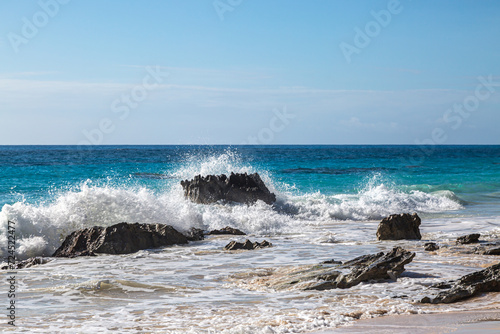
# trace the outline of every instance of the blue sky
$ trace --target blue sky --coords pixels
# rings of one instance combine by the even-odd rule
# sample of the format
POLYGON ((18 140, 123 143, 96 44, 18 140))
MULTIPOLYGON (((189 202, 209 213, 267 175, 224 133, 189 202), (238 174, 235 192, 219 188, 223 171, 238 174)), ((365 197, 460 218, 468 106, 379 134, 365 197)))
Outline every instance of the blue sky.
POLYGON ((21 144, 240 144, 500 144, 497 126, 500 122, 500 1, 430 0, 349 1, 321 0, 142 0, 48 0, 32 1, 2 0, 0 4, 0 145, 21 144))

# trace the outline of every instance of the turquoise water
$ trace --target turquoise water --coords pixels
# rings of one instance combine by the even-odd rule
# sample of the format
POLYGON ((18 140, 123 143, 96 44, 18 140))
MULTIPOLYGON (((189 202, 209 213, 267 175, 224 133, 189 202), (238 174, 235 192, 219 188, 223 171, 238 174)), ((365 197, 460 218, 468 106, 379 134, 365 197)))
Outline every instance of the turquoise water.
POLYGON ((23 253, 34 255, 49 255, 58 245, 62 236, 75 229, 96 225, 109 225, 122 221, 160 222, 173 225, 183 230, 193 226, 206 229, 223 223, 242 224, 243 217, 221 217, 219 212, 209 217, 204 217, 203 209, 187 207, 179 184, 181 179, 189 179, 198 174, 204 175, 237 172, 258 172, 278 198, 272 217, 259 217, 271 221, 262 231, 255 227, 246 227, 254 233, 283 233, 283 219, 314 221, 318 224, 339 220, 361 221, 379 219, 393 213, 416 212, 425 217, 500 217, 500 146, 450 146, 428 147, 404 146, 235 146, 108 146, 86 147, 58 146, 14 146, 0 148, 0 219, 5 233, 8 220, 18 221, 22 235, 18 238, 26 241, 33 250, 23 253), (43 238, 31 245, 34 235, 43 238))
MULTIPOLYGON (((244 167, 268 174, 279 188, 292 185, 298 194, 320 192, 326 195, 359 193, 371 179, 405 191, 418 190, 430 193, 438 191, 451 191, 468 204, 475 205, 497 204, 500 200, 500 146, 446 146, 422 148, 411 146, 279 146, 257 147, 195 146, 108 146, 81 148, 66 146, 0 146, 0 205, 11 204, 22 199, 34 203, 54 200, 60 191, 76 189, 86 181, 91 181, 96 185, 122 187, 143 186, 161 193, 170 183, 178 182, 182 169, 197 163, 209 162, 211 158, 227 155, 227 166, 216 166, 222 173, 232 165, 238 168, 244 167)), ((489 209, 499 213, 492 205, 489 209)))
POLYGON ((98 225, 107 226, 120 222, 165 223, 181 231, 194 227, 208 230, 231 226, 243 230, 252 241, 268 240, 274 244, 272 248, 248 252, 224 252, 223 247, 235 236, 208 236, 205 240, 177 246, 122 255, 104 255, 71 259, 57 258, 46 264, 18 271, 19 330, 36 333, 72 332, 250 333, 296 333, 335 327, 353 321, 355 317, 370 317, 385 314, 422 313, 499 307, 500 293, 452 305, 423 305, 415 302, 430 284, 459 277, 488 265, 497 258, 460 252, 455 249, 455 237, 474 232, 481 233, 481 241, 488 242, 500 239, 500 146, 451 146, 429 147, 401 146, 111 146, 81 148, 68 146, 0 146, 0 248, 4 258, 7 253, 7 221, 16 222, 16 256, 20 259, 36 256, 50 256, 68 234, 77 229, 98 225), (272 291, 260 285, 258 277, 263 273, 286 270, 287 266, 314 264, 333 258, 343 261, 365 254, 388 250, 397 245, 416 253, 415 259, 406 266, 407 271, 396 281, 361 284, 350 289, 325 291, 272 291), (218 174, 231 172, 257 172, 278 198, 274 206, 259 202, 250 206, 232 203, 194 204, 184 198, 180 181, 197 175, 218 174), (381 217, 400 212, 417 212, 422 218, 422 240, 377 241, 375 235, 381 217), (422 250, 426 241, 437 241, 442 248, 433 254, 422 250))
POLYGON ((239 162, 273 174, 279 181, 296 185, 301 192, 315 191, 319 190, 326 193, 352 192, 354 187, 358 186, 371 174, 378 173, 402 186, 411 186, 424 190, 446 190, 457 191, 467 196, 476 194, 480 196, 499 189, 500 179, 500 146, 449 146, 433 147, 430 155, 425 155, 421 148, 410 146, 285 146, 263 147, 187 146, 104 146, 79 149, 69 146, 2 146, 0 150, 1 194, 3 204, 11 200, 12 188, 16 186, 16 191, 35 199, 47 198, 49 190, 70 187, 88 179, 106 183, 111 179, 117 184, 128 185, 132 183, 158 187, 158 182, 149 180, 133 181, 130 176, 141 176, 136 173, 155 173, 169 175, 196 159, 200 161, 229 152, 238 157, 239 162), (416 165, 411 162, 422 162, 416 165))

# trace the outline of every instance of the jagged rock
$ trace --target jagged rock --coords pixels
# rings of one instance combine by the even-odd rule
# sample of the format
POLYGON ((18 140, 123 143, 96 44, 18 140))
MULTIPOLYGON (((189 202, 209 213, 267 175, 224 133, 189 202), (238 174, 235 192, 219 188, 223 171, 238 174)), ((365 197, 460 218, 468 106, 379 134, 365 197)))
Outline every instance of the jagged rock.
POLYGON ((337 280, 337 288, 348 288, 358 284, 363 281, 378 279, 395 279, 400 276, 404 270, 404 266, 412 261, 416 253, 414 253, 407 251, 400 247, 395 247, 389 252, 385 254, 382 252, 372 255, 365 255, 343 263, 342 268, 352 268, 350 273, 337 280))
POLYGON ((421 225, 421 220, 416 213, 412 214, 405 213, 399 214, 391 215, 383 219, 380 223, 378 227, 376 235, 378 240, 391 240, 412 239, 416 239, 421 240, 421 235, 419 229, 420 223, 421 225))
POLYGON ((203 204, 208 204, 223 200, 249 204, 254 203, 258 200, 261 200, 268 204, 273 204, 276 200, 276 196, 270 192, 257 173, 248 175, 247 173, 241 174, 237 174, 231 173, 229 178, 224 174, 216 176, 210 175, 203 177, 200 175, 195 176, 194 179, 181 181, 185 197, 196 203, 203 204))
POLYGON ((436 243, 432 242, 428 242, 424 244, 424 250, 427 251, 435 251, 439 249, 439 247, 436 243))
POLYGON ((194 228, 194 227, 192 228, 186 232, 184 234, 188 240, 189 241, 197 241, 204 240, 204 232, 202 229, 194 228))
POLYGON ((172 227, 172 226, 160 224, 138 224, 121 223, 106 227, 101 227, 97 226, 76 231, 67 236, 62 245, 57 249, 53 255, 55 257, 70 257, 88 255, 95 253, 120 254, 134 253, 140 250, 155 248, 177 244, 185 244, 188 242, 187 238, 172 227))
POLYGON ((240 243, 241 242, 232 241, 224 247, 224 250, 231 250, 229 251, 236 250, 250 250, 268 247, 272 247, 271 243, 265 240, 259 243, 260 242, 253 242, 253 243, 249 240, 248 239, 244 241, 246 242, 240 243))
POLYGON ((480 234, 476 233, 472 234, 471 234, 459 237, 456 241, 457 244, 465 244, 478 243, 479 241, 480 234))
POLYGON ((46 264, 44 263, 50 262, 50 260, 45 258, 39 257, 34 257, 16 263, 14 267, 15 268, 9 268, 9 266, 4 266, 0 269, 4 270, 8 270, 19 269, 28 268, 37 265, 46 264))
POLYGON ((441 303, 451 303, 472 297, 478 294, 488 292, 500 292, 500 262, 483 270, 466 275, 455 281, 440 283, 433 286, 434 288, 447 289, 446 291, 442 291, 435 297, 425 297, 419 302, 436 304, 441 303))
POLYGON ((415 253, 407 251, 400 247, 396 247, 387 253, 380 252, 380 253, 361 256, 338 265, 334 260, 332 266, 326 263, 306 268, 302 267, 293 271, 287 270, 285 274, 276 278, 271 277, 268 281, 266 285, 276 289, 287 289, 295 286, 303 290, 325 290, 339 288, 343 289, 352 287, 362 282, 373 280, 397 279, 405 269, 404 266, 413 260, 415 253))
POLYGON ((232 228, 228 226, 221 229, 211 231, 207 234, 212 235, 245 235, 247 234, 238 229, 232 228))

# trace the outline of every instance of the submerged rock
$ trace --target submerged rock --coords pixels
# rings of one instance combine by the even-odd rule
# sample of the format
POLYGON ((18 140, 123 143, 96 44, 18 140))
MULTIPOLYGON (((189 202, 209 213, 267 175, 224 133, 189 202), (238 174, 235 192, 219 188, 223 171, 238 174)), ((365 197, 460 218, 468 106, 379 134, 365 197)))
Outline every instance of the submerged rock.
POLYGON ((500 242, 496 240, 496 242, 489 243, 482 245, 478 246, 474 249, 474 253, 484 255, 500 255, 500 242))
POLYGON ((41 257, 34 257, 16 263, 14 267, 15 268, 9 268, 9 266, 4 266, 0 269, 4 270, 21 269, 25 268, 29 268, 33 266, 38 265, 44 264, 50 262, 50 259, 48 259, 41 257))
POLYGON ((479 241, 480 234, 478 233, 473 233, 475 234, 471 234, 459 237, 456 241, 457 244, 465 244, 478 243, 479 241))
POLYGON ((250 204, 254 203, 258 200, 261 200, 268 204, 273 204, 276 200, 276 196, 272 193, 268 189, 257 173, 248 175, 247 173, 241 174, 236 174, 232 173, 229 177, 223 174, 218 176, 214 175, 210 175, 203 177, 200 175, 195 176, 194 179, 181 181, 185 197, 198 204, 210 204, 222 200, 250 204))
POLYGON ((162 247, 177 244, 185 244, 189 241, 185 236, 173 228, 172 226, 160 224, 138 224, 120 223, 107 227, 101 227, 97 226, 76 231, 67 236, 62 245, 57 249, 53 255, 55 257, 71 257, 89 255, 96 253, 117 254, 124 254, 133 253, 141 250, 162 247))
POLYGON ((466 275, 455 281, 439 283, 433 286, 435 288, 448 290, 440 292, 436 297, 425 297, 419 302, 436 304, 441 303, 451 303, 472 297, 478 294, 488 292, 500 292, 500 262, 483 270, 466 275))
POLYGON ((421 240, 421 235, 419 229, 421 222, 420 217, 415 213, 411 214, 407 213, 391 215, 383 219, 380 223, 378 227, 376 235, 378 240, 391 240, 412 239, 416 239, 421 240))
POLYGON ((224 247, 224 250, 250 250, 263 248, 268 247, 272 247, 271 243, 265 240, 259 243, 260 242, 252 242, 248 239, 244 241, 246 242, 241 243, 241 242, 232 241, 224 247))
POLYGON ((322 264, 310 267, 304 267, 294 270, 288 270, 285 274, 262 279, 266 286, 277 289, 287 289, 292 287, 296 287, 303 290, 325 290, 339 288, 343 289, 352 287, 362 282, 373 280, 397 279, 404 270, 404 265, 410 263, 416 254, 408 251, 400 247, 395 247, 390 252, 373 254, 361 256, 349 261, 339 264, 335 261, 331 261, 332 265, 325 262, 322 264))
POLYGON ((336 259, 330 259, 332 260, 327 260, 320 263, 322 264, 342 264, 342 261, 334 260, 336 259))
POLYGON ((435 251, 439 249, 440 248, 436 243, 432 242, 428 242, 424 244, 424 250, 427 251, 435 251))
POLYGON ((228 226, 221 229, 211 231, 207 234, 212 235, 245 235, 247 234, 241 231, 242 230, 236 229, 228 226))
POLYGON ((500 255, 500 247, 489 247, 491 248, 486 248, 482 254, 485 255, 500 255))

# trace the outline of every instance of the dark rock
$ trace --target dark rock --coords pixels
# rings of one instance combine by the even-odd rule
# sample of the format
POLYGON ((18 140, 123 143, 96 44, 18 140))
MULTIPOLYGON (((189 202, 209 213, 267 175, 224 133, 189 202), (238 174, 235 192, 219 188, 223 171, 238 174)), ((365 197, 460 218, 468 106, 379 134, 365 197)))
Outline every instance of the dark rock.
POLYGON ((393 295, 395 296, 391 296, 391 298, 396 299, 405 299, 409 297, 408 295, 393 295))
POLYGON ((448 290, 440 292, 436 297, 425 297, 419 302, 424 303, 430 303, 434 304, 443 303, 451 303, 472 297, 481 293, 490 292, 500 292, 500 262, 483 270, 466 275, 455 281, 447 283, 441 283, 433 287, 445 288, 448 290))
POLYGON ((391 215, 383 219, 380 223, 377 230, 377 240, 391 240, 412 239, 416 239, 421 240, 421 235, 419 229, 421 223, 421 219, 419 217, 416 213, 412 214, 407 213, 399 214, 391 215))
POLYGON ((478 243, 479 241, 480 234, 476 233, 472 234, 471 234, 459 237, 456 241, 457 244, 465 244, 478 243))
POLYGON ((62 245, 57 249, 53 255, 55 257, 69 257, 89 255, 93 255, 93 253, 120 254, 134 253, 140 250, 155 248, 177 244, 185 244, 188 242, 187 238, 172 227, 172 226, 160 224, 138 224, 120 223, 107 227, 101 227, 97 226, 76 231, 66 237, 62 245))
POLYGON ((197 241, 204 240, 204 231, 200 229, 192 227, 194 228, 192 228, 186 232, 184 234, 188 241, 197 241))
POLYGON ((282 289, 289 288, 298 284, 300 289, 307 290, 325 290, 339 288, 343 289, 352 287, 362 282, 373 280, 397 279, 405 269, 404 265, 410 263, 416 254, 395 246, 390 252, 386 253, 382 252, 375 254, 361 256, 339 265, 329 265, 325 263, 307 268, 302 268, 291 272, 288 270, 284 276, 273 281, 269 286, 278 289, 282 289))
POLYGON ((439 247, 436 243, 432 242, 429 242, 424 244, 424 250, 427 251, 435 251, 439 249, 439 247))
POLYGON ((386 254, 382 252, 372 255, 366 255, 346 262, 340 267, 345 268, 352 268, 350 273, 337 280, 337 288, 348 288, 358 284, 363 281, 381 279, 395 279, 400 276, 404 270, 404 266, 412 261, 416 253, 414 253, 407 251, 400 247, 396 247, 386 254))
POLYGON ((490 243, 478 246, 474 249, 474 253, 484 255, 500 255, 500 242, 496 242, 490 243))
POLYGON ((492 248, 485 249, 484 253, 482 254, 487 255, 500 255, 500 247, 490 247, 492 248))
POLYGON ((14 268, 8 266, 4 266, 0 269, 5 270, 7 270, 20 269, 32 267, 32 266, 44 264, 50 262, 50 260, 45 258, 39 257, 34 257, 16 263, 14 267, 14 268))
POLYGON ((244 241, 246 242, 240 243, 241 242, 232 241, 224 247, 224 250, 250 250, 268 247, 272 247, 271 243, 265 240, 259 243, 260 242, 253 242, 253 243, 249 240, 248 239, 244 241))
POLYGON ((449 283, 451 282, 442 282, 438 283, 434 284, 433 283, 432 288, 441 289, 450 289, 452 286, 453 285, 449 283))
POLYGON ((247 234, 241 231, 241 230, 229 227, 224 227, 224 228, 217 230, 210 231, 208 234, 211 235, 245 235, 247 234))
POLYGON ((232 241, 224 247, 224 250, 240 250, 244 249, 245 250, 249 250, 253 249, 253 243, 249 240, 248 239, 244 241, 246 242, 241 243, 236 241, 232 241))
POLYGON ((203 177, 200 175, 195 176, 194 179, 181 181, 185 197, 196 203, 203 204, 210 204, 221 200, 226 201, 230 201, 249 204, 254 203, 258 200, 261 200, 268 204, 273 204, 276 200, 276 196, 270 192, 257 173, 248 175, 247 173, 241 174, 237 174, 231 173, 229 178, 224 174, 216 176, 210 175, 203 177))
POLYGON ((320 264, 342 264, 342 261, 337 261, 333 259, 325 261, 324 261, 320 264))
MULTIPOLYGON (((67 256, 63 256, 66 257, 73 258, 75 257, 90 256, 92 257, 97 256, 93 251, 85 250, 80 252, 79 251, 72 253, 71 253, 67 256)), ((54 254, 53 256, 55 256, 54 254)))

